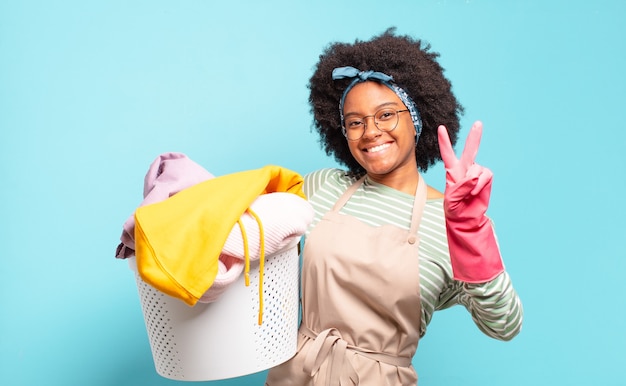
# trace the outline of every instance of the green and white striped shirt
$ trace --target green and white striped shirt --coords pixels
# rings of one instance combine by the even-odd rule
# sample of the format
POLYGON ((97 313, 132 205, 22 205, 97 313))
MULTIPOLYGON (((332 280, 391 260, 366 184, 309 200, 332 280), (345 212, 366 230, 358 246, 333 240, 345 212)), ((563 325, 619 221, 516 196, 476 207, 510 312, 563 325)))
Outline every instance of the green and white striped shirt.
MULTIPOLYGON (((424 335, 435 311, 460 304, 466 307, 479 329, 492 338, 503 340, 511 340, 521 329, 523 314, 522 305, 507 273, 505 271, 490 282, 478 284, 464 283, 453 279, 446 234, 443 199, 429 199, 426 203, 418 232, 420 239, 419 249, 420 285, 422 308, 422 328, 419 335, 424 335)), ((364 182, 340 211, 340 213, 353 216, 372 226, 391 224, 409 230, 414 197, 366 178, 364 182)), ((337 200, 355 180, 339 169, 321 169, 305 176, 304 191, 315 212, 314 219, 309 230, 316 225, 325 214, 331 210, 337 200)))

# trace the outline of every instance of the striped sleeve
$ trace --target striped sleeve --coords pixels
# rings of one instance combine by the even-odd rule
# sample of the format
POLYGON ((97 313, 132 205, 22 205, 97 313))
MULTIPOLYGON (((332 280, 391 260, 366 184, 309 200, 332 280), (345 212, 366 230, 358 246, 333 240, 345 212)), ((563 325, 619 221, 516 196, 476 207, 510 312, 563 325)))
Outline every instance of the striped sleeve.
POLYGON ((522 304, 512 286, 508 273, 504 272, 488 283, 478 284, 472 284, 464 283, 460 298, 460 303, 464 305, 470 312, 474 321, 480 330, 486 334, 494 338, 506 341, 510 340, 518 334, 521 330, 523 315, 522 304))
POLYGON ((326 184, 330 178, 337 175, 341 171, 338 169, 327 168, 314 171, 304 176, 304 182, 303 189, 305 194, 310 201, 315 195, 319 191, 320 187, 326 184))
MULTIPOLYGON (((431 241, 430 244, 445 242, 445 255, 429 253, 425 256, 428 263, 422 263, 427 267, 434 264, 441 268, 439 273, 444 283, 439 287, 440 291, 434 310, 440 310, 456 305, 462 305, 469 311, 474 322, 479 329, 488 336, 499 340, 508 341, 512 339, 521 331, 523 319, 523 310, 521 302, 508 273, 504 272, 489 282, 476 284, 465 283, 453 279, 452 271, 445 233, 445 218, 443 212, 443 202, 439 201, 437 206, 442 205, 438 210, 441 223, 434 223, 428 227, 440 237, 439 241, 431 241)), ((421 277, 426 276, 424 271, 428 271, 428 268, 423 268, 421 277)), ((421 287, 425 287, 425 282, 421 287)))

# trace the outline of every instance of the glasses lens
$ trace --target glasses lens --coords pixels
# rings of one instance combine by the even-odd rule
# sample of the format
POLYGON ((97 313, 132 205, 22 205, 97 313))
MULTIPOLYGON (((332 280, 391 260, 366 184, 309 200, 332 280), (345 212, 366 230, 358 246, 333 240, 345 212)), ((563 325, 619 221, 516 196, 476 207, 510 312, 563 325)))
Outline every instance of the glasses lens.
POLYGON ((398 114, 396 110, 390 109, 382 109, 376 113, 375 118, 375 123, 379 130, 387 132, 394 130, 397 125, 398 121, 398 114))
POLYGON ((351 117, 344 120, 344 133, 346 137, 350 140, 355 140, 359 139, 363 135, 365 126, 363 117, 351 117))

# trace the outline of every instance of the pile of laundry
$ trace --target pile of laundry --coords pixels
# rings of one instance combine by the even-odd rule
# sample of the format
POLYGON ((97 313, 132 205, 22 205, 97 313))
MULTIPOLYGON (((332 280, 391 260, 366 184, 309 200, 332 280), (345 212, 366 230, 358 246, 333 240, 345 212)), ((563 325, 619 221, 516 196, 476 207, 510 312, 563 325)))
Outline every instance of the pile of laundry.
POLYGON ((297 245, 313 218, 313 211, 302 190, 303 177, 293 171, 273 165, 216 177, 182 153, 165 153, 158 156, 150 166, 144 181, 143 200, 134 213, 126 220, 115 257, 123 260, 135 255, 138 272, 143 280, 155 288, 192 306, 198 302, 207 303, 215 301, 242 274, 247 275, 250 261, 258 260, 262 263, 265 257, 297 245))

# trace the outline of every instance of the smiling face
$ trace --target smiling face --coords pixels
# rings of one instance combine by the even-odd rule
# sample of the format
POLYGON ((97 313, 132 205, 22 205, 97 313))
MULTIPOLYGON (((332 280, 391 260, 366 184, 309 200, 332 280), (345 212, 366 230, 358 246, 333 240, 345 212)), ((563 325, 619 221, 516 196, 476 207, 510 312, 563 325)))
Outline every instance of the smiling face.
POLYGON ((366 119, 366 127, 363 136, 358 140, 348 142, 349 149, 353 157, 366 171, 372 180, 400 190, 407 184, 412 185, 418 176, 417 165, 415 157, 415 138, 416 132, 409 113, 400 113, 398 125, 393 131, 385 132, 378 130, 371 116, 382 108, 391 108, 395 110, 405 110, 406 107, 397 95, 388 87, 377 82, 367 81, 355 85, 346 96, 344 104, 344 118, 348 120, 349 116, 370 117, 366 119))

